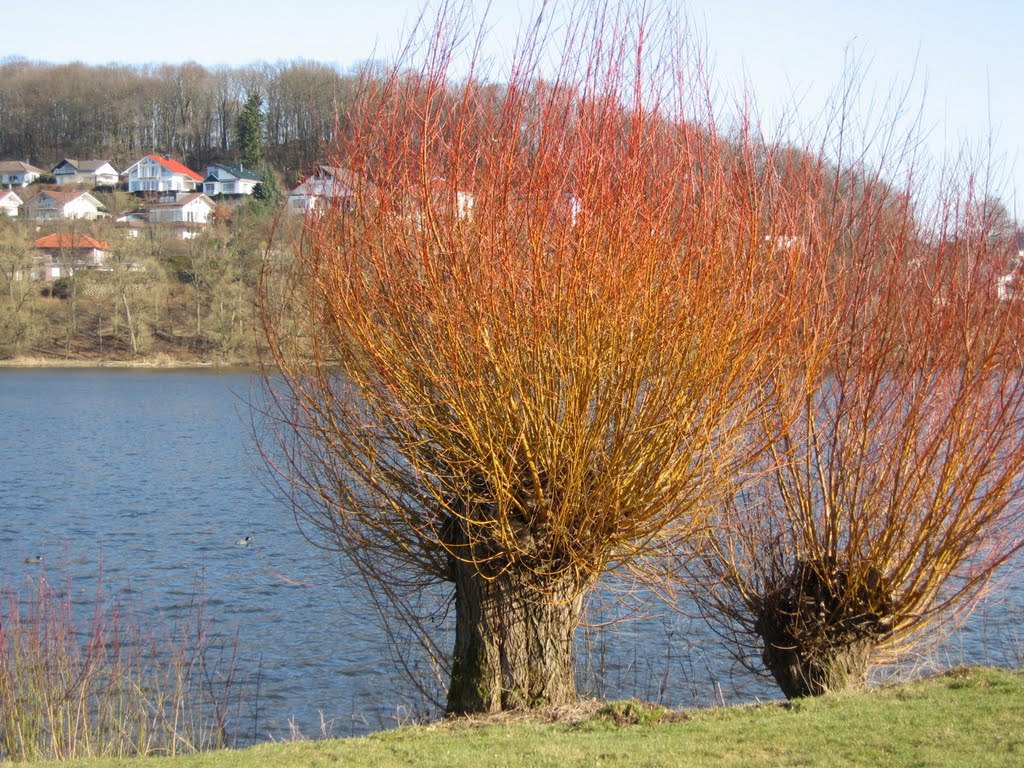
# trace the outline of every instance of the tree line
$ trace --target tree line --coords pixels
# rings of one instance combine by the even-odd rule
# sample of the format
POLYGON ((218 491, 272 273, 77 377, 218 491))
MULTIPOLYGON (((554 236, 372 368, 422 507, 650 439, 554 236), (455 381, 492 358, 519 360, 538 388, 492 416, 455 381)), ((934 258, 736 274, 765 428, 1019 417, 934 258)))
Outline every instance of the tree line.
POLYGON ((358 75, 342 72, 327 64, 304 61, 208 68, 198 64, 124 65, 51 64, 12 58, 0 61, 0 157, 25 161, 47 170, 64 157, 108 159, 122 169, 143 155, 155 152, 179 159, 192 168, 205 168, 210 162, 238 162, 240 150, 236 126, 247 99, 254 94, 262 97, 264 158, 282 173, 288 183, 321 159, 323 146, 334 141, 340 113, 353 96, 358 75))

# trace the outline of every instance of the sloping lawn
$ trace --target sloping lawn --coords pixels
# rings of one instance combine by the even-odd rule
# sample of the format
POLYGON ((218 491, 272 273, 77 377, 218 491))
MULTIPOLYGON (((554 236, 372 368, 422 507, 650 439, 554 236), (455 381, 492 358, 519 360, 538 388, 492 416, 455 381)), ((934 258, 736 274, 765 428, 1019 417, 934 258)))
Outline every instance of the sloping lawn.
MULTIPOLYGON (((178 757, 113 761, 93 760, 61 764, 98 768, 117 765, 135 768, 245 768, 259 766, 296 768, 432 766, 478 768, 482 766, 631 766, 828 766, 1024 766, 1024 673, 984 668, 958 669, 934 678, 854 695, 840 695, 785 704, 684 711, 650 724, 617 724, 623 720, 598 714, 576 723, 546 724, 520 721, 485 725, 459 722, 404 728, 360 738, 263 745, 248 749, 178 757)), ((628 715, 636 709, 617 703, 604 709, 628 715)), ((658 711, 642 711, 643 720, 658 720, 658 711)))

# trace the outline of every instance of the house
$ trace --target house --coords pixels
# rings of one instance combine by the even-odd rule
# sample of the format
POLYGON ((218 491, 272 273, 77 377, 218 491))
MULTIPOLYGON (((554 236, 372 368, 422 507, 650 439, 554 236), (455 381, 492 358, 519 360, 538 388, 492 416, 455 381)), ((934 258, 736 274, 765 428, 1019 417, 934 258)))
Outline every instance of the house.
POLYGON ((62 218, 69 219, 95 219, 101 216, 105 211, 105 207, 100 201, 87 191, 67 192, 44 190, 33 197, 25 204, 28 218, 34 220, 49 220, 62 218))
POLYGON ((148 207, 148 218, 151 223, 192 223, 205 224, 209 222, 216 207, 215 203, 206 195, 201 192, 195 192, 184 196, 172 202, 156 203, 148 207))
POLYGON ((24 188, 38 179, 44 172, 40 169, 25 162, 17 161, 0 161, 0 187, 10 188, 17 187, 24 188))
POLYGON ((997 298, 1001 301, 1018 301, 1024 298, 1024 262, 1018 257, 1009 272, 998 277, 996 281, 996 290, 997 298))
MULTIPOLYGON (((452 206, 451 210, 460 219, 471 219, 474 203, 474 198, 472 194, 458 188, 445 178, 435 178, 430 181, 429 193, 432 205, 443 210, 448 206, 452 206)), ((417 207, 424 205, 423 194, 419 189, 414 189, 412 194, 414 203, 417 207)))
POLYGON ((40 255, 33 266, 32 278, 36 280, 52 281, 73 274, 76 269, 98 269, 102 267, 109 255, 109 244, 105 241, 99 241, 87 235, 66 233, 55 233, 38 239, 33 244, 40 255))
POLYGON ((207 167, 207 175, 203 183, 203 191, 208 197, 251 195, 262 180, 262 176, 240 165, 229 166, 216 164, 207 167))
POLYGON ((148 155, 129 167, 122 175, 127 178, 127 190, 131 193, 141 193, 194 192, 203 181, 201 176, 177 161, 157 155, 148 155))
POLYGON ((997 298, 1001 301, 1017 301, 1024 297, 1024 257, 1024 230, 1015 232, 1012 247, 1014 254, 1012 259, 1011 268, 1008 273, 998 277, 996 283, 997 298))
POLYGON ((124 211, 114 218, 115 225, 124 232, 125 236, 131 238, 137 238, 140 232, 148 226, 149 222, 149 213, 142 209, 132 209, 124 211))
POLYGON ((21 198, 12 190, 2 190, 0 193, 0 215, 5 215, 13 217, 18 215, 19 209, 23 202, 21 198))
POLYGON ((93 187, 114 187, 119 183, 120 175, 116 168, 106 160, 81 160, 65 158, 56 166, 51 171, 57 184, 84 184, 93 187))
POLYGON ((1020 276, 1016 269, 1013 272, 1000 276, 997 280, 996 286, 997 296, 1000 301, 1014 301, 1020 298, 1021 293, 1019 283, 1020 276))
POLYGON ((343 169, 320 164, 314 172, 289 192, 287 203, 287 209, 289 213, 304 215, 316 210, 332 199, 338 200, 340 205, 351 208, 355 195, 355 187, 351 173, 343 169))
POLYGON ((181 239, 188 239, 196 236, 198 228, 209 223, 217 204, 200 191, 184 196, 172 202, 157 203, 148 207, 148 219, 151 224, 166 224, 177 225, 180 230, 179 235, 181 239))

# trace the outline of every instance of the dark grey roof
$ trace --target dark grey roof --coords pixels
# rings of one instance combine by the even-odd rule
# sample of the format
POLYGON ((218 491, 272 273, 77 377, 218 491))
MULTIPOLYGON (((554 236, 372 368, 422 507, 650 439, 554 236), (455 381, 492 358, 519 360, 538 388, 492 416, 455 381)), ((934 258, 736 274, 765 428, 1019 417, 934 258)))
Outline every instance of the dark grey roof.
MULTIPOLYGON (((262 175, 255 172, 240 165, 211 164, 208 168, 221 168, 237 178, 243 180, 262 181, 262 175)), ((205 180, 210 181, 216 180, 212 174, 205 180)))

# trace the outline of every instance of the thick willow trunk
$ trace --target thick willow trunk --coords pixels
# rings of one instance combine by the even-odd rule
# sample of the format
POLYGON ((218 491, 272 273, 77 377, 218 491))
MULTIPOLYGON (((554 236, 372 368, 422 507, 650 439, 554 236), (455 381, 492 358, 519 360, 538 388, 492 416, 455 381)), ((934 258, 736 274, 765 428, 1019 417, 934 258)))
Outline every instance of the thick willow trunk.
POLYGON ((837 565, 833 559, 796 560, 791 571, 763 595, 756 626, 764 647, 762 659, 787 698, 818 695, 863 687, 873 651, 888 631, 893 616, 892 596, 882 573, 869 565, 854 575, 849 567, 837 565))
POLYGON ((774 678, 785 696, 789 699, 807 696, 817 696, 832 692, 856 689, 865 686, 868 668, 874 646, 873 640, 866 638, 816 648, 812 651, 794 644, 788 634, 769 630, 762 624, 762 637, 764 641, 763 662, 774 678))
POLYGON ((455 584, 456 636, 447 708, 452 714, 481 713, 537 706, 571 703, 576 697, 573 657, 574 636, 582 608, 582 588, 576 581, 566 576, 544 578, 508 570, 490 579, 483 578, 472 565, 455 561, 453 567, 455 584))

